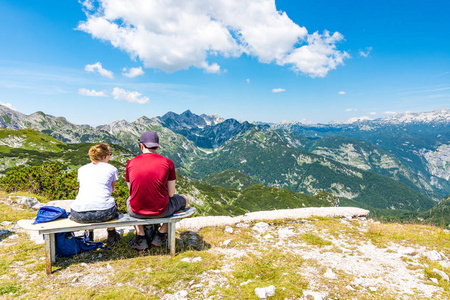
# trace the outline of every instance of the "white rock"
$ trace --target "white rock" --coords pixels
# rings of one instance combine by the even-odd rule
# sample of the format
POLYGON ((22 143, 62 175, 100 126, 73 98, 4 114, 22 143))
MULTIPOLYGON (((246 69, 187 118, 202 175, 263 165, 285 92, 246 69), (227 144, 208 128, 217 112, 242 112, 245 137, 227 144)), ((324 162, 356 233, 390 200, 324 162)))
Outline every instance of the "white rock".
POLYGON ((275 295, 276 288, 272 285, 271 286, 262 288, 255 288, 255 292, 257 296, 261 299, 266 299, 267 297, 271 297, 275 295))
POLYGON ((443 280, 449 281, 449 276, 444 272, 435 268, 431 271, 434 273, 438 274, 441 278, 443 280))
POLYGON ((269 233, 267 234, 262 238, 267 239, 273 239, 273 236, 269 233))
POLYGON ((202 259, 201 257, 190 258, 192 257, 187 257, 182 259, 181 260, 181 261, 191 263, 195 262, 199 262, 203 260, 202 259))
POLYGON ((271 285, 272 286, 266 287, 266 293, 267 297, 271 297, 275 295, 275 292, 276 290, 275 286, 271 285))
POLYGON ((16 203, 24 205, 29 208, 33 207, 35 205, 41 203, 34 197, 20 196, 16 196, 13 198, 15 198, 14 200, 16 203))
POLYGON ((233 229, 231 226, 226 226, 224 231, 226 232, 224 233, 231 233, 229 234, 233 233, 234 230, 233 229))
POLYGON ((294 232, 292 229, 286 228, 282 228, 278 230, 278 234, 281 239, 286 239, 296 234, 294 232))
POLYGON ((179 292, 179 295, 182 297, 186 297, 188 294, 188 292, 184 290, 183 290, 179 292))
POLYGON ((438 261, 442 260, 445 256, 444 256, 439 252, 435 250, 431 251, 425 252, 422 254, 430 260, 434 261, 438 261))
POLYGON ((313 297, 314 300, 322 300, 327 299, 327 294, 325 293, 318 292, 307 290, 306 289, 303 293, 304 298, 309 299, 308 296, 313 297))
POLYGON ((12 222, 6 221, 5 221, 0 224, 0 225, 4 226, 8 226, 12 224, 12 222))
POLYGON ((258 298, 263 299, 267 298, 266 295, 266 293, 265 288, 255 288, 255 294, 256 294, 258 298))
POLYGON ((269 228, 269 224, 268 224, 264 222, 258 222, 258 223, 254 225, 252 229, 257 232, 261 234, 264 234, 269 228))
POLYGON ((229 240, 225 240, 222 244, 224 246, 228 246, 228 244, 232 241, 230 238, 229 240))
POLYGON ((372 292, 376 292, 377 290, 377 288, 375 287, 369 287, 369 290, 372 292))
POLYGON ((330 279, 336 279, 337 276, 329 267, 324 274, 324 277, 330 279))
POLYGON ((430 278, 431 281, 436 284, 439 284, 438 280, 435 278, 430 278))
POLYGON ((248 280, 244 282, 240 283, 240 286, 243 286, 248 284, 252 282, 252 280, 248 279, 250 280, 248 280))

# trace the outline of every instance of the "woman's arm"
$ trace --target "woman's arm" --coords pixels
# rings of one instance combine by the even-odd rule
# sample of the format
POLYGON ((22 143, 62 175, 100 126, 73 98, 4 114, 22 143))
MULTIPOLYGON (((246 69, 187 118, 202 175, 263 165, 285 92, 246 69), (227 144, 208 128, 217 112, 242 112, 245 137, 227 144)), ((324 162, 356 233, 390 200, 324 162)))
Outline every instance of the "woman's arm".
POLYGON ((114 182, 111 182, 112 192, 116 191, 115 190, 115 187, 116 181, 112 181, 114 182))

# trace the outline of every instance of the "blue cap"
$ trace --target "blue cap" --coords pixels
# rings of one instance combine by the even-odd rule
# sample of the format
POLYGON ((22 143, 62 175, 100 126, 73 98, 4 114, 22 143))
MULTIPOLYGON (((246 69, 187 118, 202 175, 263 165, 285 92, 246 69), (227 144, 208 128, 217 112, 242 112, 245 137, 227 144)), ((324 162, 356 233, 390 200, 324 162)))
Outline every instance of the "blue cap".
POLYGON ((142 134, 139 140, 139 142, 143 143, 147 149, 148 148, 160 147, 159 144, 159 138, 156 132, 152 131, 147 131, 142 134))

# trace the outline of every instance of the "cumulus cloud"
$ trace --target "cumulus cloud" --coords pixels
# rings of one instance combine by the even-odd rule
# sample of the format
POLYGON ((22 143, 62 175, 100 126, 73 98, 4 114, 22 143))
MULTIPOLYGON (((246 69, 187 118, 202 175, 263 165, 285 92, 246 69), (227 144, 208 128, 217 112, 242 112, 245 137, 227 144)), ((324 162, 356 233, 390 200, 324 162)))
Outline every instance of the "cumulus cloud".
POLYGON ((377 113, 375 112, 370 112, 369 115, 377 115, 377 113))
POLYGON ((349 108, 344 110, 347 112, 355 111, 355 112, 359 110, 353 108, 349 108))
POLYGON ((364 57, 368 57, 371 51, 372 51, 372 47, 367 47, 363 50, 360 50, 359 53, 360 56, 364 57))
POLYGON ((93 10, 94 8, 93 4, 91 0, 83 0, 85 1, 80 0, 78 1, 81 5, 82 3, 82 6, 88 10, 93 10))
POLYGON ((4 106, 12 110, 17 111, 17 109, 10 103, 5 103, 0 101, 0 105, 4 106))
POLYGON ((144 73, 144 72, 141 67, 137 67, 139 68, 129 68, 131 69, 123 68, 122 72, 123 71, 122 75, 129 78, 132 78, 143 75, 144 73))
POLYGON ((106 93, 104 91, 100 91, 90 90, 85 88, 81 88, 78 90, 78 94, 83 96, 94 97, 107 97, 106 93))
POLYGON ((218 63, 208 61, 218 56, 229 57, 238 57, 244 54, 257 58, 260 63, 273 63, 283 66, 289 66, 295 71, 314 77, 324 77, 327 73, 343 63, 344 59, 350 57, 347 52, 336 50, 336 44, 343 40, 343 36, 337 32, 330 34, 326 29, 322 35, 317 32, 309 34, 306 28, 295 24, 285 12, 277 10, 274 0, 234 0, 222 1, 200 0, 183 1, 173 0, 158 1, 138 0, 103 0, 98 2, 98 7, 94 7, 89 0, 84 7, 87 19, 79 23, 77 29, 89 33, 92 37, 112 43, 111 45, 128 53, 132 59, 140 59, 146 68, 159 69, 170 72, 196 67, 204 70, 209 73, 221 73, 218 63))
POLYGON ((274 88, 276 89, 272 89, 273 94, 274 93, 278 93, 283 92, 286 90, 282 88, 274 88))
POLYGON ((113 72, 105 69, 102 66, 100 62, 97 62, 97 63, 85 66, 85 70, 89 72, 96 72, 100 74, 101 76, 111 79, 115 78, 114 77, 113 72))
POLYGON ((397 112, 391 111, 385 111, 387 112, 383 112, 388 115, 393 115, 397 114, 397 112))
POLYGON ((340 95, 344 95, 347 93, 344 91, 339 91, 338 95, 339 94, 340 95))
POLYGON ((144 96, 140 93, 136 91, 129 91, 116 87, 113 90, 112 94, 116 100, 120 100, 132 103, 136 103, 143 104, 147 103, 149 100, 149 98, 144 96))

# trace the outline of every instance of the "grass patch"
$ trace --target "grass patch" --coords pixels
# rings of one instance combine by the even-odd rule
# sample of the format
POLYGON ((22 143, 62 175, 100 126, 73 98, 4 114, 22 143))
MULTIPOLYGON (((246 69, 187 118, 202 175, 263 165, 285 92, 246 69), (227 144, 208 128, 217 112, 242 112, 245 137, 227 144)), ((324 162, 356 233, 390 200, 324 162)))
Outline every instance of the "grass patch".
POLYGON ((390 243, 398 243, 405 246, 414 246, 418 245, 443 252, 446 256, 450 255, 450 232, 437 227, 426 225, 404 224, 401 225, 397 224, 390 224, 374 223, 369 226, 366 236, 371 240, 373 244, 379 247, 385 247, 390 243))
POLYGON ((314 234, 308 233, 303 233, 305 234, 301 234, 300 237, 303 241, 311 245, 317 246, 320 247, 333 245, 333 243, 329 241, 325 240, 319 236, 314 234))
POLYGON ((286 253, 279 251, 270 251, 258 254, 250 254, 235 260, 234 270, 228 276, 229 286, 217 289, 214 296, 218 298, 233 299, 256 299, 255 288, 273 285, 276 287, 276 299, 282 299, 298 297, 307 286, 307 281, 299 275, 303 265, 304 261, 301 257, 291 253, 286 253))
POLYGON ((0 296, 5 295, 15 294, 19 293, 22 289, 22 287, 19 283, 15 282, 0 282, 0 296))

